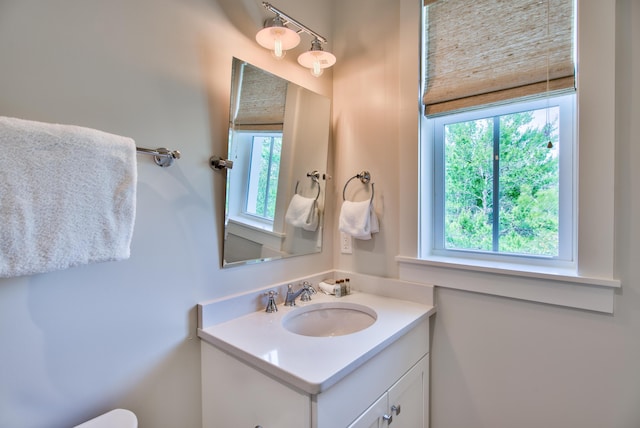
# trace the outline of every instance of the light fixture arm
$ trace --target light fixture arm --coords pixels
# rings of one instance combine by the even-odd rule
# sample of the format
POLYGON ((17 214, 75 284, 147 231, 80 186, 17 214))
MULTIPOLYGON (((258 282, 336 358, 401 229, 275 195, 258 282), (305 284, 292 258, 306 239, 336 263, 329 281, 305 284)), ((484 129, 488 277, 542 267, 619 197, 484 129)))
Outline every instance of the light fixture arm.
POLYGON ((262 5, 268 10, 273 13, 282 18, 286 21, 285 24, 292 24, 300 30, 298 32, 302 31, 314 37, 323 43, 327 43, 327 39, 321 35, 310 29, 303 24, 288 15, 267 2, 262 2, 262 5))

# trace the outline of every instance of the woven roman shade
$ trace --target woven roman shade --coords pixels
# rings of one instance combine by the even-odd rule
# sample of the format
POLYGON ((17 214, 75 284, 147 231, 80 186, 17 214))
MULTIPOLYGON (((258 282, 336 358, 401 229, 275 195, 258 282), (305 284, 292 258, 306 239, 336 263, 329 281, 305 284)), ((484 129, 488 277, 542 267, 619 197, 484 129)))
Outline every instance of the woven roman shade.
POLYGON ((423 98, 426 116, 434 115, 541 94, 575 89, 575 75, 573 59, 573 43, 574 13, 573 0, 424 0, 426 7, 426 84, 423 98))
POLYGON ((233 119, 232 127, 237 130, 282 130, 283 126, 287 86, 287 81, 244 62, 240 68, 234 69, 233 82, 239 82, 237 90, 238 95, 230 107, 234 110, 231 115, 233 119))

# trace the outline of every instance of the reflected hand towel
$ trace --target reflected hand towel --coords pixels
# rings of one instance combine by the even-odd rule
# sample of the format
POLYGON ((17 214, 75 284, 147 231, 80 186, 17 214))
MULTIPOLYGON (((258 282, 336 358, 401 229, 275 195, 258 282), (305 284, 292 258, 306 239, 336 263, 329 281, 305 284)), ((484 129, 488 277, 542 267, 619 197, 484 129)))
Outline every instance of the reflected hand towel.
POLYGON ((309 231, 315 231, 318 226, 318 208, 317 201, 314 199, 301 196, 295 193, 291 200, 285 216, 285 221, 295 227, 299 227, 309 231))

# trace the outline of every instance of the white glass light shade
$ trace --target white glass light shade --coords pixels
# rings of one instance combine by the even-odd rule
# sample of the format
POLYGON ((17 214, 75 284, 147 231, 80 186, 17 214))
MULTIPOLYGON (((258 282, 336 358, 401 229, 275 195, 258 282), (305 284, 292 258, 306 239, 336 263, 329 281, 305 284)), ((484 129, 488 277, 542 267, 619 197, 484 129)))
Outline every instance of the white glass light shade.
POLYGON ((312 74, 317 77, 321 75, 324 69, 333 66, 336 62, 336 57, 331 53, 320 50, 310 50, 300 55, 298 58, 298 63, 304 67, 309 68, 312 74))
POLYGON ((256 35, 256 41, 265 48, 272 50, 275 57, 280 58, 284 57, 286 51, 296 47, 300 41, 300 36, 295 31, 283 26, 272 26, 261 29, 256 35))

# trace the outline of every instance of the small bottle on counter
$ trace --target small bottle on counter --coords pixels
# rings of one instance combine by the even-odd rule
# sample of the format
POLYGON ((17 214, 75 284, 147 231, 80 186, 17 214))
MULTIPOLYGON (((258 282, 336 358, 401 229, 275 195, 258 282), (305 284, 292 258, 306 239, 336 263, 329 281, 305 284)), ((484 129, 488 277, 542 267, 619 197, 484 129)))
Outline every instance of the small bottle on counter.
POLYGON ((341 286, 342 280, 336 280, 336 282, 334 288, 334 293, 335 297, 342 297, 342 284, 341 286))
POLYGON ((349 294, 349 290, 347 280, 341 279, 337 280, 334 289, 334 293, 336 297, 341 297, 345 296, 349 294))
POLYGON ((351 287, 350 280, 351 279, 347 278, 343 281, 345 281, 345 286, 346 294, 351 294, 351 287))

